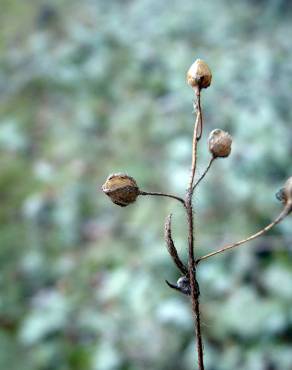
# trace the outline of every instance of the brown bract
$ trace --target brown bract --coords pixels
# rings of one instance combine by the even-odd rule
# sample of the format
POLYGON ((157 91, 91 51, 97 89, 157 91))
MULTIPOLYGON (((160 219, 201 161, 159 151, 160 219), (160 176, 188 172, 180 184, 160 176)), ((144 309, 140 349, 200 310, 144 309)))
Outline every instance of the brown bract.
POLYGON ((231 151, 232 139, 231 135, 228 133, 220 129, 214 129, 210 134, 208 140, 209 151, 211 152, 214 158, 221 157, 228 157, 231 151))
POLYGON ((103 184, 102 189, 105 194, 111 198, 112 202, 122 207, 124 207, 134 202, 139 194, 139 189, 135 179, 125 174, 111 174, 107 179, 105 183, 103 184))
POLYGON ((191 65, 187 73, 187 83, 194 88, 198 88, 200 89, 209 87, 211 83, 212 78, 212 74, 210 69, 204 60, 198 59, 191 65))

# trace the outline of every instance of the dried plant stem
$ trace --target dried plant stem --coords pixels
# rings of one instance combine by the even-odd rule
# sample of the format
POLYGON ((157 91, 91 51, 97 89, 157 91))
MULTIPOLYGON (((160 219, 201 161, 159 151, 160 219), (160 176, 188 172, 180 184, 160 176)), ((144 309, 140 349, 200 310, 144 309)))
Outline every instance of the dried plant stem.
POLYGON ((203 121, 201 105, 201 94, 200 96, 201 91, 198 87, 197 89, 195 89, 197 99, 196 104, 196 109, 198 114, 199 124, 199 125, 196 138, 197 138, 197 141, 200 140, 200 139, 202 135, 203 125, 203 121))
POLYGON ((204 370, 203 345, 201 329, 201 324, 200 309, 199 296, 197 296, 197 298, 195 301, 194 311, 196 314, 195 320, 196 324, 197 347, 198 357, 198 362, 199 370, 204 370))
POLYGON ((198 370, 204 370, 204 359, 200 311, 200 288, 197 279, 197 264, 204 260, 255 239, 267 232, 274 226, 283 220, 288 214, 292 212, 292 176, 288 179, 284 186, 278 194, 278 198, 285 204, 284 208, 275 220, 261 230, 252 235, 247 238, 225 246, 215 251, 200 257, 195 257, 194 245, 195 241, 194 234, 195 228, 193 206, 193 196, 197 187, 207 174, 216 158, 220 157, 224 158, 229 156, 231 150, 232 138, 229 134, 222 130, 216 129, 211 132, 208 140, 209 151, 213 154, 206 168, 195 183, 196 168, 198 157, 198 143, 202 136, 203 128, 203 119, 201 105, 201 89, 206 88, 210 85, 212 78, 212 74, 208 66, 204 61, 197 59, 192 65, 187 73, 187 83, 194 89, 195 97, 193 104, 196 115, 194 126, 192 145, 192 153, 191 172, 185 199, 178 196, 166 193, 156 192, 148 192, 139 190, 138 186, 135 179, 125 174, 114 174, 109 176, 102 188, 105 194, 111 198, 112 202, 122 207, 124 207, 136 201, 137 195, 148 196, 156 196, 172 198, 178 201, 183 205, 186 212, 188 228, 188 264, 185 264, 179 255, 173 240, 171 230, 171 215, 168 216, 165 223, 165 237, 167 249, 174 263, 183 276, 178 279, 177 284, 173 284, 166 281, 169 287, 178 291, 190 297, 195 330, 196 348, 198 359, 198 370))
POLYGON ((200 105, 200 89, 196 89, 197 105, 197 115, 194 129, 192 151, 192 165, 189 185, 186 196, 185 205, 188 223, 188 272, 190 281, 191 293, 192 312, 195 324, 196 345, 198 356, 198 360, 199 370, 204 370, 203 351, 203 347, 201 331, 200 312, 198 287, 199 287, 196 277, 196 267, 194 253, 194 230, 193 209, 192 205, 193 185, 195 175, 197 159, 197 144, 202 132, 201 108, 200 105))
POLYGON ((153 196, 160 196, 172 198, 179 201, 180 202, 184 205, 185 203, 185 201, 181 198, 177 196, 170 194, 157 192, 153 192, 139 191, 139 195, 143 195, 144 196, 148 195, 153 196))
POLYGON ((211 167, 212 164, 216 158, 214 157, 212 157, 209 162, 208 165, 203 173, 200 177, 196 182, 193 187, 193 192, 195 188, 196 188, 206 175, 211 167))
POLYGON ((193 232, 194 228, 193 219, 193 212, 192 208, 191 197, 186 203, 186 207, 188 223, 189 228, 188 233, 189 234, 188 239, 189 248, 188 249, 188 272, 190 281, 191 293, 192 312, 195 324, 196 344, 197 351, 198 355, 198 360, 199 370, 204 370, 203 353, 203 347, 201 331, 200 313, 198 287, 199 286, 196 277, 196 267, 194 255, 194 239, 193 232))
POLYGON ((231 244, 229 244, 221 248, 214 252, 212 252, 208 254, 197 259, 196 264, 197 264, 203 260, 224 252, 239 246, 247 242, 255 239, 261 236, 283 220, 291 211, 291 205, 287 205, 274 221, 256 233, 244 239, 231 244))

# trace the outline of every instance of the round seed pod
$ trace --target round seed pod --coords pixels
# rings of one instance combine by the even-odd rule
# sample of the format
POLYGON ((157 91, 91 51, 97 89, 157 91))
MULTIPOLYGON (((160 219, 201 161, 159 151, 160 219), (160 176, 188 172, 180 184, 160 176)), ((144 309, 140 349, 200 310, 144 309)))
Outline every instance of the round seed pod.
POLYGON ((198 88, 200 89, 209 87, 211 83, 212 78, 212 74, 210 69, 204 60, 198 59, 191 65, 187 73, 187 83, 194 88, 198 88))
POLYGON ((228 133, 220 129, 214 129, 210 134, 208 140, 209 151, 210 151, 214 158, 220 157, 225 158, 223 157, 228 157, 231 151, 232 139, 231 135, 228 133))
POLYGON ((105 194, 111 198, 112 202, 122 207, 124 207, 134 202, 139 194, 139 189, 137 184, 135 180, 131 177, 125 174, 111 174, 107 179, 105 183, 103 184, 102 189, 105 194))

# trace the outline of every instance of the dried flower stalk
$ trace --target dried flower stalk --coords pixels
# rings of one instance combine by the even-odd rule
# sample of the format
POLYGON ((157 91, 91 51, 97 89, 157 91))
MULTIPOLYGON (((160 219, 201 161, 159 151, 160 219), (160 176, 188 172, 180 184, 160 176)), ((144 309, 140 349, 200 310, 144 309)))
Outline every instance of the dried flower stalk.
POLYGON ((239 246, 260 236, 267 232, 273 227, 279 223, 292 212, 292 176, 288 179, 281 190, 277 193, 277 197, 283 204, 283 210, 270 224, 254 234, 244 239, 231 244, 227 244, 219 249, 204 256, 195 258, 194 243, 193 197, 196 188, 206 175, 217 158, 227 158, 231 152, 232 136, 222 130, 218 129, 212 131, 209 136, 208 143, 209 150, 212 156, 205 170, 194 184, 196 172, 198 144, 203 132, 203 121, 201 105, 201 90, 210 86, 212 78, 211 70, 204 61, 198 59, 192 65, 187 73, 187 82, 193 88, 195 95, 194 105, 196 116, 194 127, 192 147, 192 158, 190 178, 185 198, 179 196, 166 193, 150 192, 140 190, 136 182, 132 177, 122 174, 117 174, 109 176, 102 189, 111 199, 114 203, 123 207, 135 202, 138 196, 157 196, 168 197, 178 201, 183 205, 186 212, 188 227, 188 264, 186 265, 180 258, 174 243, 171 232, 171 215, 168 216, 165 223, 165 237, 167 249, 175 265, 181 274, 176 284, 166 281, 169 287, 186 295, 190 296, 194 321, 196 341, 196 348, 198 359, 198 370, 204 370, 204 360, 200 313, 200 306, 199 299, 200 291, 199 284, 197 280, 197 270, 198 264, 216 255, 239 246))

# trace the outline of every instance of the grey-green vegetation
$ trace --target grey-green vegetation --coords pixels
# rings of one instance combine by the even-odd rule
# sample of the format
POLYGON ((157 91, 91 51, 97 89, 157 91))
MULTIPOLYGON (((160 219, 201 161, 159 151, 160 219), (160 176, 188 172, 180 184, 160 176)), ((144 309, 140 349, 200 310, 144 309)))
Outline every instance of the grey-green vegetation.
MULTIPOLYGON (((292 172, 291 88, 292 84, 292 7, 290 1, 175 0, 171 1, 143 0, 122 1, 82 0, 39 1, 1 0, 0 31, 0 285, 0 368, 14 370, 184 370, 194 368, 193 328, 188 301, 165 286, 164 279, 175 281, 178 275, 167 254, 163 240, 163 221, 168 212, 173 212, 174 237, 181 253, 186 253, 184 213, 179 204, 167 199, 140 200, 123 210, 113 206, 99 189, 109 173, 122 171, 134 176, 141 188, 151 191, 184 192, 189 173, 193 122, 191 89, 185 84, 185 73, 192 62, 199 57, 207 61, 213 72, 213 87, 203 92, 205 119, 204 142, 211 130, 218 127, 230 132, 234 140, 231 158, 217 161, 196 195, 196 240, 198 251, 203 254, 228 241, 234 241, 266 225, 282 208, 273 195, 292 172)), ((292 232, 291 216, 263 238, 224 255, 215 257, 199 267, 207 370, 292 370, 292 232)), ((208 162, 207 150, 200 147, 200 172, 208 162)))

